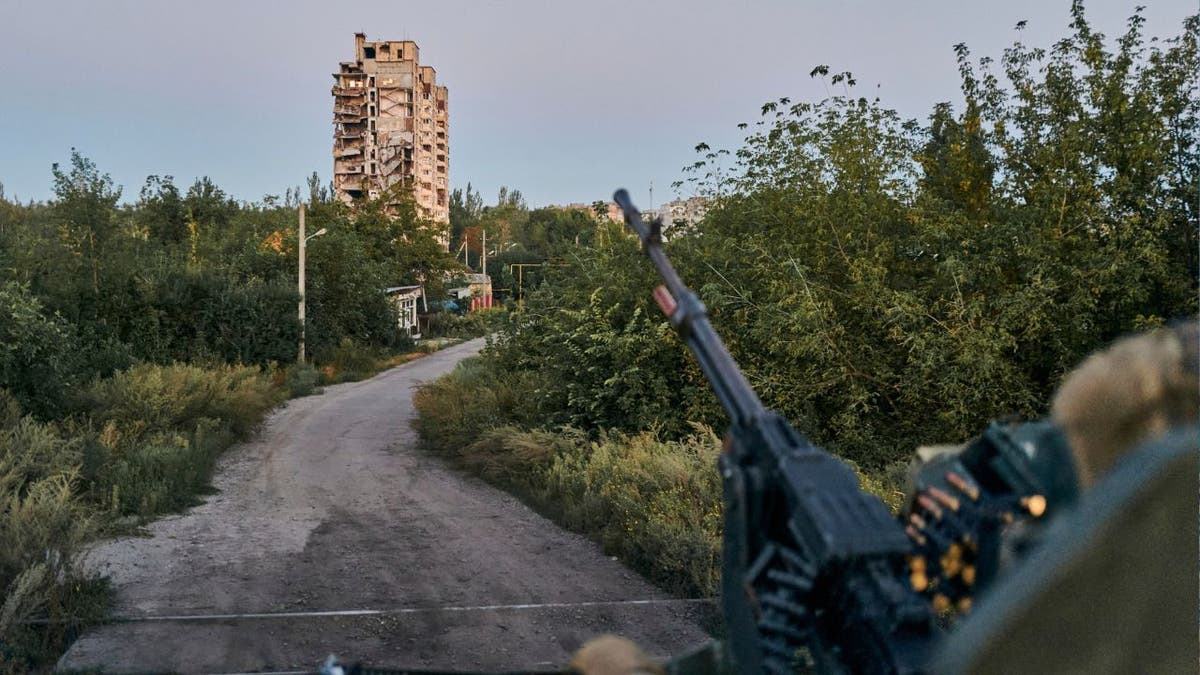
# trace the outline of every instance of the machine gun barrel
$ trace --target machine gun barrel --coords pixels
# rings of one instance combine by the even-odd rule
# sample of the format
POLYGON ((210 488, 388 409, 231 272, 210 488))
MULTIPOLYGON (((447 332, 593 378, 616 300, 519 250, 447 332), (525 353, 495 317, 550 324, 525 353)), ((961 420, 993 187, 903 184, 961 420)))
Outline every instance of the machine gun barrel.
POLYGON ((638 234, 645 252, 663 279, 666 297, 663 290, 656 291, 656 299, 697 360, 702 370, 712 385, 719 401, 734 424, 745 424, 765 413, 765 408, 716 333, 707 317, 706 308, 696 295, 684 284, 662 250, 661 221, 645 223, 626 190, 620 189, 614 195, 614 200, 622 210, 626 224, 638 234))

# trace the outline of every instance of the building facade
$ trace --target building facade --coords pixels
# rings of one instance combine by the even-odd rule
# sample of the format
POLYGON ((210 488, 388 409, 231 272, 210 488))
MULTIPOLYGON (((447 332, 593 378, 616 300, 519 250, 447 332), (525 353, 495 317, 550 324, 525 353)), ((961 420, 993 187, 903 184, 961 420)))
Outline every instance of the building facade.
MULTIPOLYGON (((356 199, 375 198, 393 193, 397 186, 408 186, 424 216, 440 224, 449 223, 449 192, 448 89, 437 84, 435 68, 420 65, 418 45, 411 41, 367 41, 365 34, 356 33, 354 60, 341 62, 332 91, 334 102, 334 189, 338 198, 348 203, 356 199)), ((441 236, 448 245, 448 233, 441 236)))
POLYGON ((678 199, 666 202, 656 209, 648 209, 642 213, 649 219, 661 217, 664 233, 674 226, 691 226, 701 221, 707 212, 709 202, 705 199, 698 196, 686 199, 678 199))
MULTIPOLYGON (((710 201, 701 197, 692 197, 685 199, 678 199, 666 202, 657 208, 651 208, 641 211, 644 220, 648 222, 661 217, 665 234, 675 227, 690 227, 700 222, 706 215, 710 201)), ((618 223, 624 223, 624 213, 615 202, 597 202, 593 204, 603 204, 603 209, 598 212, 596 206, 583 203, 573 203, 562 206, 552 206, 552 208, 585 212, 601 221, 605 219, 618 223)))

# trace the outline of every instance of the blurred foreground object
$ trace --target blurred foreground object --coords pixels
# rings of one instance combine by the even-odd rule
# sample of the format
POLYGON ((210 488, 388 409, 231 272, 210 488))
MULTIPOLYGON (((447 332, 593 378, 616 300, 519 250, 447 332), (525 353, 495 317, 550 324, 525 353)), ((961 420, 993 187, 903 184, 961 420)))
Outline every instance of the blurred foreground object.
POLYGON ((1172 428, 1196 424, 1200 416, 1200 323, 1192 320, 1142 335, 1123 338, 1107 350, 1094 354, 1065 378, 1053 402, 1052 415, 1065 434, 1075 456, 1081 482, 1085 488, 1093 485, 1125 454, 1144 442, 1164 435, 1172 428))
POLYGON ((603 635, 587 642, 576 652, 568 668, 568 672, 584 675, 662 675, 665 671, 648 656, 632 641, 612 635, 603 635))
POLYGON ((1073 673, 1092 675, 1113 673, 1196 673, 1200 657, 1197 636, 1197 602, 1200 592, 1197 564, 1197 533, 1200 529, 1197 508, 1197 473, 1200 468, 1200 437, 1194 424, 1140 446, 1081 498, 1077 507, 1054 522, 1041 547, 1010 572, 983 598, 976 613, 959 623, 930 671, 941 673, 1073 673))
POLYGON ((1092 355, 1065 379, 1053 402, 1053 417, 1071 446, 1084 492, 1077 506, 1052 523, 1043 538, 1044 543, 990 591, 977 613, 960 624, 935 662, 934 673, 1195 673, 1200 663, 1200 644, 1197 639, 1197 611, 1200 588, 1196 539, 1200 528, 1197 493, 1200 458, 1200 323, 1191 319, 1174 327, 1120 340, 1107 350, 1092 355))

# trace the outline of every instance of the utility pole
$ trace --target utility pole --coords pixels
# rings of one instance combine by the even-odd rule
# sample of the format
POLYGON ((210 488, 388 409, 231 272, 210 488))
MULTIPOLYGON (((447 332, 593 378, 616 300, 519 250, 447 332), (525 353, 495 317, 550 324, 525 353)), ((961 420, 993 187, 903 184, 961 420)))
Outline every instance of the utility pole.
POLYGON ((487 272, 487 259, 486 236, 486 230, 481 230, 482 234, 482 260, 481 267, 482 265, 481 273, 486 276, 487 272))
POLYGON ((298 290, 299 294, 298 311, 298 316, 300 324, 300 329, 298 355, 298 363, 302 365, 306 363, 306 300, 305 296, 306 280, 305 276, 306 258, 306 245, 308 240, 326 233, 326 228, 322 228, 310 236, 305 236, 305 206, 302 202, 298 208, 298 290))
POLYGON ((298 208, 298 291, 299 295, 298 308, 298 315, 300 326, 298 357, 298 363, 303 366, 306 361, 305 336, 306 318, 305 285, 305 249, 306 245, 305 226, 305 207, 302 202, 298 208))

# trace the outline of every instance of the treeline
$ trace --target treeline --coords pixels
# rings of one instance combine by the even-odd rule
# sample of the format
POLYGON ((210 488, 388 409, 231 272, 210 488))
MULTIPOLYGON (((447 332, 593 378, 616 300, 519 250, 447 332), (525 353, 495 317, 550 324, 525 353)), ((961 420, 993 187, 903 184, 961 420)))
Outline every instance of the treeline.
MULTIPOLYGON (((52 168, 55 197, 48 203, 14 204, 0 196, 0 374, 0 388, 9 390, 27 410, 45 418, 64 411, 72 388, 136 363, 213 362, 263 365, 295 360, 298 342, 296 208, 301 190, 289 191, 285 205, 273 197, 256 204, 238 203, 205 177, 182 191, 169 176, 149 176, 133 204, 119 204, 122 190, 90 160, 72 151, 69 166, 52 168)), ((435 225, 422 219, 411 199, 389 214, 380 200, 351 209, 331 198, 314 173, 309 182, 308 234, 326 227, 327 234, 309 242, 307 260, 308 348, 318 361, 329 359, 343 341, 363 348, 392 346, 398 339, 395 313, 381 289, 426 281, 435 295, 452 261, 434 239, 435 225)))
POLYGON ((495 205, 485 205, 482 197, 469 182, 465 189, 452 190, 449 203, 451 250, 476 272, 482 271, 481 259, 486 245, 487 255, 487 273, 491 277, 498 302, 514 301, 543 283, 548 271, 559 268, 577 251, 589 246, 596 235, 598 215, 588 208, 547 207, 530 209, 519 190, 500 187, 495 205))
MULTIPOLYGON (((1114 42, 1095 32, 1076 2, 1069 35, 1045 50, 1017 43, 997 59, 973 60, 965 46, 956 47, 964 101, 935 105, 926 123, 903 119, 879 101, 855 96, 853 76, 821 66, 811 71, 841 93, 818 103, 771 101, 733 152, 700 145, 687 185, 712 201, 706 218, 693 228, 671 231, 667 252, 709 308, 713 322, 762 398, 813 440, 864 468, 877 494, 896 496, 886 481, 919 444, 967 440, 994 417, 1041 417, 1061 376, 1088 354, 1120 335, 1197 313, 1197 196, 1200 192, 1199 18, 1188 17, 1178 38, 1147 42, 1138 13, 1114 42)), ((645 432, 665 443, 695 443, 694 422, 720 429, 726 421, 696 366, 650 299, 657 280, 631 238, 615 226, 603 229, 514 314, 480 361, 427 390, 420 399, 422 433, 432 446, 491 476, 507 477, 525 494, 568 521, 546 496, 562 481, 559 471, 594 472, 600 446, 613 469, 590 477, 576 496, 601 515, 653 502, 642 487, 670 477, 696 482, 685 469, 646 452, 645 432), (547 432, 567 438, 557 460, 525 451, 524 434, 547 432)), ((651 539, 620 544, 655 553, 632 559, 649 572, 695 591, 712 571, 694 567, 708 558, 685 541, 669 556, 651 539)), ((710 494, 680 501, 673 515, 634 509, 629 532, 646 519, 675 519, 685 532, 720 495, 710 494)), ((601 517, 592 533, 605 538, 601 517)))
MULTIPOLYGON (((103 618, 108 598, 106 581, 79 566, 79 552, 96 537, 126 530, 155 515, 191 505, 207 486, 218 455, 251 433, 269 409, 289 396, 311 392, 319 373, 296 364, 298 337, 296 265, 298 189, 254 205, 236 202, 206 178, 181 191, 169 177, 150 176, 133 204, 120 204, 121 189, 91 161, 72 151, 69 166, 53 168, 54 200, 23 205, 0 196, 0 672, 44 671, 85 623, 103 618)), ((383 202, 357 204, 353 210, 333 201, 314 175, 309 184, 308 232, 328 231, 308 245, 308 344, 311 356, 333 368, 366 374, 403 339, 383 288, 425 281, 435 298, 452 262, 410 200, 386 212, 383 202)))
MULTIPOLYGON (((691 232, 673 237, 668 252, 708 306, 715 324, 765 400, 817 440, 856 460, 877 466, 898 459, 922 442, 968 438, 993 416, 1039 415, 1064 371, 1119 335, 1197 313, 1197 195, 1200 191, 1197 17, 1189 18, 1180 37, 1147 45, 1136 14, 1112 50, 1089 26, 1077 3, 1072 34, 1045 51, 1017 43, 998 61, 972 62, 965 46, 957 49, 965 100, 956 114, 949 104, 936 105, 926 125, 904 120, 877 101, 853 97, 850 74, 832 75, 830 84, 847 93, 815 103, 768 102, 742 147, 731 153, 700 147, 703 157, 693 168, 695 189, 714 200, 708 217, 691 232)), ((673 436, 686 432, 685 421, 720 422, 707 389, 648 296, 656 281, 629 241, 614 233, 540 291, 500 340, 492 354, 507 372, 538 372, 529 418, 543 424, 637 431, 657 426, 673 436)))

